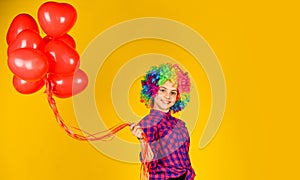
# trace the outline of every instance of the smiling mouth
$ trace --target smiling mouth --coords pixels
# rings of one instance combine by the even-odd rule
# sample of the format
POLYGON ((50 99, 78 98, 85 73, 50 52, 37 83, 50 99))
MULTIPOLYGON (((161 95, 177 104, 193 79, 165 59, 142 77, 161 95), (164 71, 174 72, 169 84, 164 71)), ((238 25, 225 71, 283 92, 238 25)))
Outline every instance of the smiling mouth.
POLYGON ((166 101, 162 100, 163 103, 166 104, 170 104, 172 102, 170 101, 166 101))

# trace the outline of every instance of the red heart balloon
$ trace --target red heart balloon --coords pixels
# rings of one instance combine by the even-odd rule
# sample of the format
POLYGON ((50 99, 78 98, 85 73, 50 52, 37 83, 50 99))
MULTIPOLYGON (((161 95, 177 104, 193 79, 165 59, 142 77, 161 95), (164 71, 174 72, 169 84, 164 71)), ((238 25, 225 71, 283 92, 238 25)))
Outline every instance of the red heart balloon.
POLYGON ((77 18, 77 14, 75 9, 72 5, 65 3, 49 2, 45 2, 47 3, 42 4, 38 10, 38 20, 41 27, 45 33, 49 36, 55 37, 59 37, 65 34, 72 28, 75 23, 77 18))
POLYGON ((75 40, 72 38, 73 37, 68 34, 66 34, 58 38, 58 40, 62 40, 63 41, 67 44, 71 46, 72 48, 76 49, 76 45, 75 40))
POLYGON ((46 55, 41 51, 33 49, 25 48, 23 49, 18 49, 12 52, 8 57, 8 65, 10 69, 15 75, 24 80, 29 81, 36 81, 42 79, 46 74, 48 70, 48 60, 46 55))
POLYGON ((46 44, 52 40, 56 39, 59 40, 63 41, 64 42, 70 46, 74 49, 76 49, 76 43, 74 39, 68 34, 66 34, 58 38, 54 38, 50 36, 46 36, 43 38, 44 44, 46 44))
POLYGON ((44 45, 46 46, 50 41, 54 39, 53 37, 49 36, 45 36, 43 39, 44 45))
POLYGON ((30 82, 32 81, 26 81, 14 75, 13 80, 13 85, 15 89, 19 92, 23 94, 31 94, 38 91, 39 90, 43 87, 45 83, 44 79, 43 79, 36 81, 30 82))
POLYGON ((63 98, 67 98, 77 94, 81 92, 87 87, 88 83, 88 77, 85 72, 80 69, 79 69, 72 75, 65 76, 54 74, 49 74, 48 79, 49 80, 54 84, 53 89, 53 93, 56 97, 63 98))
POLYGON ((10 25, 10 26, 7 33, 6 38, 7 44, 10 44, 16 37, 19 33, 26 29, 29 29, 38 33, 39 33, 38 25, 37 24, 34 18, 28 14, 22 13, 24 14, 20 14, 15 17, 10 25))
POLYGON ((60 40, 50 40, 45 47, 44 51, 48 57, 49 61, 49 73, 62 74, 72 74, 78 69, 79 65, 79 61, 80 57, 78 53, 73 48, 62 41, 60 40))
POLYGON ((8 48, 7 53, 8 55, 13 51, 20 48, 27 48, 38 49, 42 50, 43 48, 43 42, 41 36, 36 32, 28 29, 23 31, 18 34, 14 41, 11 42, 8 48))

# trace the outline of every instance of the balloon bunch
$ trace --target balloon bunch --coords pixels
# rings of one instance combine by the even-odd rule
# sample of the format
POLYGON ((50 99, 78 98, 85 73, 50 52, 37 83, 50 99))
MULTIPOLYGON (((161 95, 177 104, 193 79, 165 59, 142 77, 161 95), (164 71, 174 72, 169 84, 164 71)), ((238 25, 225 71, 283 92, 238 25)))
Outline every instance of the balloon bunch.
MULTIPOLYGON (((7 33, 6 39, 8 46, 7 52, 8 58, 8 64, 9 68, 13 74, 13 85, 16 90, 23 94, 31 94, 37 92, 44 86, 46 86, 45 92, 48 97, 48 102, 52 110, 59 125, 66 131, 68 135, 78 140, 104 140, 114 136, 114 134, 126 127, 130 126, 130 123, 124 123, 113 127, 105 131, 91 134, 75 127, 69 127, 63 121, 58 111, 53 95, 60 98, 67 98, 75 95, 83 91, 88 86, 88 77, 84 71, 79 69, 80 63, 80 57, 76 50, 76 44, 73 38, 68 33, 75 23, 77 18, 77 14, 75 9, 72 5, 65 3, 59 3, 50 1, 41 5, 38 10, 38 21, 40 26, 46 35, 45 37, 41 37, 38 25, 34 18, 28 14, 23 13, 16 16, 11 23, 7 33), (73 130, 83 132, 87 135, 76 134, 73 130)), ((148 162, 143 161, 141 168, 141 179, 147 179, 148 169, 148 162)), ((147 149, 142 152, 144 158, 147 153, 147 149)), ((146 138, 143 133, 144 139, 146 138)), ((144 142, 147 144, 147 140, 144 142)))
POLYGON ((82 92, 86 87, 88 83, 88 77, 84 71, 79 69, 80 63, 80 57, 76 49, 76 44, 73 38, 68 33, 75 23, 77 18, 77 14, 75 8, 69 4, 65 3, 50 2, 46 2, 39 7, 38 12, 38 21, 41 28, 46 34, 46 36, 42 38, 40 34, 38 25, 34 18, 28 14, 23 13, 16 16, 11 23, 7 33, 6 39, 8 46, 7 52, 8 58, 8 64, 9 68, 14 75, 13 80, 13 85, 16 90, 23 94, 31 94, 39 90, 47 83, 51 83, 53 92, 56 97, 63 98, 67 98, 82 92))

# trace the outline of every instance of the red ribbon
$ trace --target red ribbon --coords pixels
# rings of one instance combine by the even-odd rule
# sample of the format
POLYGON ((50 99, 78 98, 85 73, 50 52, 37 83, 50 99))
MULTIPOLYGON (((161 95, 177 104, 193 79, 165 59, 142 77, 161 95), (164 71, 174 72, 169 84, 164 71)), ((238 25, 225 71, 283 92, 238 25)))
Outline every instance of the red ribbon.
MULTIPOLYGON (((65 131, 68 135, 75 139, 85 141, 90 141, 103 140, 101 141, 107 140, 112 137, 118 132, 126 127, 131 125, 131 123, 125 123, 112 127, 107 130, 92 134, 91 134, 76 127, 70 127, 64 123, 63 119, 62 118, 59 113, 55 100, 52 96, 53 94, 53 84, 49 81, 46 78, 45 83, 46 85, 46 89, 45 94, 46 92, 48 98, 48 102, 54 114, 56 119, 59 124, 65 131), (81 132, 83 132, 88 135, 86 136, 79 134, 73 132, 72 129, 74 129, 81 132)), ((143 144, 146 146, 143 149, 142 155, 143 159, 141 166, 140 172, 141 176, 141 180, 146 180, 149 178, 148 167, 149 162, 146 162, 145 158, 147 154, 148 148, 148 142, 146 137, 145 134, 142 134, 144 140, 143 144)))

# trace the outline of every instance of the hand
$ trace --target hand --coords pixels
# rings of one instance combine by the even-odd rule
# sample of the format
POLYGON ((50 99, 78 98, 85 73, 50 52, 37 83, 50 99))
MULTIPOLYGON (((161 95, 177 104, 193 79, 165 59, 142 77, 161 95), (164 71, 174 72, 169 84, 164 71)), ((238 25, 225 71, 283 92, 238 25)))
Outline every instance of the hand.
POLYGON ((142 126, 137 125, 136 123, 132 123, 130 126, 130 129, 133 135, 139 139, 141 143, 142 151, 142 152, 146 151, 146 154, 142 153, 142 157, 144 160, 144 161, 148 162, 152 161, 152 160, 154 156, 153 152, 151 148, 148 143, 145 143, 145 139, 144 139, 145 137, 143 135, 144 133, 141 127, 142 126))
POLYGON ((139 139, 144 139, 143 134, 144 133, 141 127, 142 126, 140 126, 135 123, 133 123, 130 125, 130 129, 133 135, 139 139))

